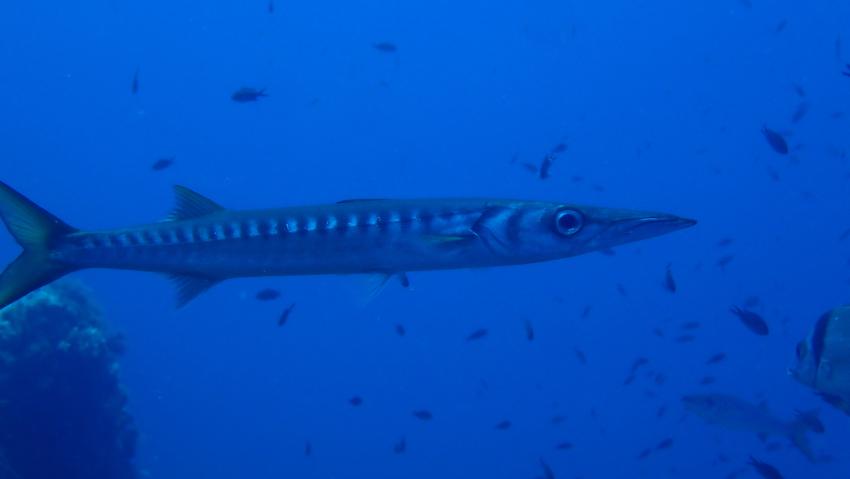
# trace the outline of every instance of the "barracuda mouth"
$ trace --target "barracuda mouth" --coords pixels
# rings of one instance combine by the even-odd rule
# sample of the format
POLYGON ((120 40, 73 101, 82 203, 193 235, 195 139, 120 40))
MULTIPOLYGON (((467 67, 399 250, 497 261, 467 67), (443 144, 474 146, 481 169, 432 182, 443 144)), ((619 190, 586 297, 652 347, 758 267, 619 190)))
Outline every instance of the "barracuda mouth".
POLYGON ((630 218, 621 220, 616 223, 617 229, 623 234, 636 239, 643 239, 658 236, 693 226, 698 223, 696 220, 669 215, 653 215, 634 218, 630 218))

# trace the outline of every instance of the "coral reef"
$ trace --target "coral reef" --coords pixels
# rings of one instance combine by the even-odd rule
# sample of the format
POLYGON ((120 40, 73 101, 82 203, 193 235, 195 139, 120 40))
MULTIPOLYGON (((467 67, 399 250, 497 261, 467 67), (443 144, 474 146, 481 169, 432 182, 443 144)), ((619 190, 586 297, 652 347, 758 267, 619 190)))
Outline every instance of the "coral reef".
POLYGON ((100 313, 82 288, 67 281, 38 290, 0 312, 0 478, 25 479, 50 478, 77 479, 134 479, 138 476, 133 460, 137 435, 131 418, 126 411, 126 395, 120 385, 116 360, 122 353, 121 339, 105 332, 100 313))

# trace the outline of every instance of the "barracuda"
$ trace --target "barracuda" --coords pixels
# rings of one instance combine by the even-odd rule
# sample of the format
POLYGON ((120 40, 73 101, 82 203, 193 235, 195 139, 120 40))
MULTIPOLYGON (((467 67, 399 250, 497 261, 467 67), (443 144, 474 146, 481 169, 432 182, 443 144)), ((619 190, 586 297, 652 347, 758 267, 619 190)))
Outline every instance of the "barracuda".
POLYGON ((106 231, 80 231, 68 225, 0 181, 0 217, 24 251, 0 275, 0 310, 31 291, 73 271, 88 268, 109 268, 167 273, 178 285, 178 307, 225 278, 256 276, 327 274, 374 274, 386 278, 411 271, 486 267, 546 261, 578 255, 660 235, 694 225, 696 221, 665 214, 545 202, 498 199, 347 200, 335 204, 262 210, 232 211, 185 187, 175 186, 177 204, 172 214, 162 222, 106 231))

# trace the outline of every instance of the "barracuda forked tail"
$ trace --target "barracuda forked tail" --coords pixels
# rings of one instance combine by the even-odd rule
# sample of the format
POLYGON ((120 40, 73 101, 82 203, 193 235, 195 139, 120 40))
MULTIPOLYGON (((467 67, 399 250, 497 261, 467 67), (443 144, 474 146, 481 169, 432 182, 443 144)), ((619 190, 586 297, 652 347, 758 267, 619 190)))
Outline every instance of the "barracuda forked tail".
POLYGON ((24 251, 0 276, 0 310, 27 293, 72 271, 88 268, 108 268, 163 273, 176 283, 179 307, 219 282, 234 277, 294 275, 366 274, 381 278, 380 285, 393 274, 405 279, 406 272, 516 265, 555 260, 597 251, 665 234, 694 225, 695 221, 668 214, 540 201, 482 198, 424 199, 373 199, 347 200, 332 204, 253 210, 231 210, 187 188, 175 186, 176 208, 164 221, 109 230, 87 231, 74 229, 0 181, 0 216, 24 251))
POLYGON ((53 281, 75 269, 54 261, 51 257, 51 249, 67 235, 77 231, 5 184, 0 181, 0 216, 14 238, 24 250, 0 275, 0 310, 30 292, 53 281))

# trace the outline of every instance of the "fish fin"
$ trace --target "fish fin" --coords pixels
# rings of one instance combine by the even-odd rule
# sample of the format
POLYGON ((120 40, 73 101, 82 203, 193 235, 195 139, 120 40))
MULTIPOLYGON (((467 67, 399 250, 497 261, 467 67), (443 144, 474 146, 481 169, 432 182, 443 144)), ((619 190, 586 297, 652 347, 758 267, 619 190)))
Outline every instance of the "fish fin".
POLYGON ((816 463, 816 457, 810 445, 806 434, 809 430, 809 424, 804 420, 796 420, 791 425, 789 437, 794 446, 812 463, 816 463))
POLYGON ((166 220, 172 221, 196 218, 219 212, 225 209, 220 205, 206 197, 190 189, 180 185, 174 185, 174 191, 176 200, 176 204, 173 210, 166 220))
POLYGON ((437 245, 442 245, 451 247, 458 246, 464 246, 469 242, 478 239, 478 235, 470 231, 467 233, 461 233, 461 232, 449 234, 426 235, 422 237, 424 241, 437 245))
POLYGON ((398 277, 401 285, 405 288, 409 288, 410 286, 410 281, 408 276, 406 272, 402 272, 397 274, 398 277))
POLYGON ((50 258, 52 251, 64 237, 77 231, 21 194, 0 181, 0 217, 23 251, 0 275, 0 310, 30 292, 55 280, 76 269, 50 258))
POLYGON ((382 273, 373 273, 371 274, 363 275, 356 289, 356 301, 360 307, 365 307, 368 305, 382 292, 386 285, 392 274, 382 273))
POLYGON ((177 292, 176 307, 179 308, 183 307, 196 297, 209 289, 222 280, 198 275, 184 274, 169 274, 168 277, 174 283, 177 288, 177 292))

